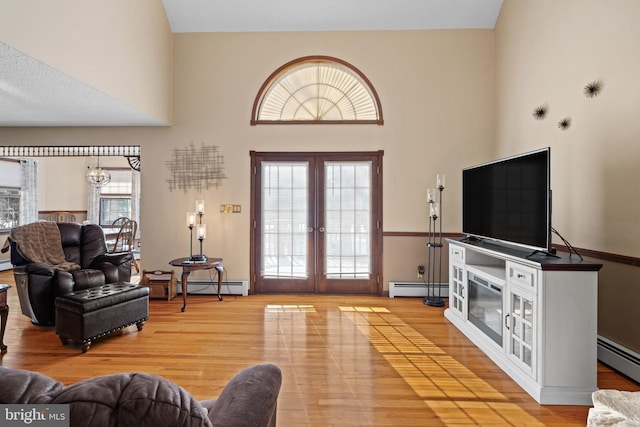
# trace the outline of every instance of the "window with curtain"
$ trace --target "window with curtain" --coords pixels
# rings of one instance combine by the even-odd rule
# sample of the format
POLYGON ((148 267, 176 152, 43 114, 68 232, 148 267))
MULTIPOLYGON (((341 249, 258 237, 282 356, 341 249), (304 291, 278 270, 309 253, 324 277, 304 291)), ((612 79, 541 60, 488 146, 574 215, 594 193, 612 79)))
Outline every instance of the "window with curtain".
POLYGON ((133 183, 131 170, 109 170, 111 174, 111 182, 100 189, 99 202, 99 226, 110 226, 116 218, 123 217, 132 218, 132 205, 133 183))
POLYGON ((12 188, 0 187, 0 230, 6 231, 19 225, 20 211, 20 188, 12 188))
POLYGON ((0 160, 0 229, 5 231, 17 226, 37 221, 38 198, 37 191, 37 174, 38 166, 36 160, 22 159, 21 160, 4 158, 0 160))

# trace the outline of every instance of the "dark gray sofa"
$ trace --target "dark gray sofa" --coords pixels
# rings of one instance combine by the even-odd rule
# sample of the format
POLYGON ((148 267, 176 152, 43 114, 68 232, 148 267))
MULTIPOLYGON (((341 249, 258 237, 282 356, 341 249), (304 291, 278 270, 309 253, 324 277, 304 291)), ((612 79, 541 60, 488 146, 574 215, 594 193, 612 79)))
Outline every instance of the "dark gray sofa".
POLYGON ((123 373, 92 378, 67 386, 51 378, 35 372, 0 367, 0 404, 69 404, 70 414, 70 426, 115 427, 147 426, 154 427, 188 426, 271 427, 276 425, 277 400, 282 380, 281 370, 273 364, 258 364, 242 370, 231 379, 217 399, 197 401, 185 389, 162 377, 143 373, 123 373))

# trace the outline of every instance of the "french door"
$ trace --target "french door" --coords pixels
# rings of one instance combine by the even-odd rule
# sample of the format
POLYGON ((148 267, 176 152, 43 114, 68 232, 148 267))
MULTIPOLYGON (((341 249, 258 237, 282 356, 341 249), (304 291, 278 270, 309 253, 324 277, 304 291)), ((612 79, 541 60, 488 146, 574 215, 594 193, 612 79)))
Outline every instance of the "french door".
POLYGON ((381 168, 382 151, 357 153, 267 153, 251 152, 252 163, 251 246, 251 274, 253 291, 260 293, 346 293, 381 294, 382 215, 381 168))

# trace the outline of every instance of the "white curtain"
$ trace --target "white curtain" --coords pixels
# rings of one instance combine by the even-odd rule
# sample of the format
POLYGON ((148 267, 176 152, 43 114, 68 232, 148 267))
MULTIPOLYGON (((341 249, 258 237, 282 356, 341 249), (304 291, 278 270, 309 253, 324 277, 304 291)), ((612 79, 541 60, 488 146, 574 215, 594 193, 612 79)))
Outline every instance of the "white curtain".
POLYGON ((20 161, 22 168, 20 200, 20 213, 19 224, 23 225, 38 221, 38 164, 36 160, 21 159, 20 161))
POLYGON ((140 229, 141 231, 140 222, 140 172, 132 169, 132 183, 131 206, 131 219, 135 220, 138 225, 136 238, 140 239, 140 229))
POLYGON ((101 189, 98 187, 93 186, 88 183, 87 184, 89 188, 88 194, 87 211, 87 222, 95 224, 99 224, 99 208, 101 189))

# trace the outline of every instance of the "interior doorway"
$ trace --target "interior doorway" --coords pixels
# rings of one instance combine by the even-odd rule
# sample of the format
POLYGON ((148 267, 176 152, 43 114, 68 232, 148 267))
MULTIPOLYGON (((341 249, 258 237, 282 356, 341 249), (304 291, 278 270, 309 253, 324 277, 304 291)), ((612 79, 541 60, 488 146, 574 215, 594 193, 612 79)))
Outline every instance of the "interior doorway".
POLYGON ((20 159, 33 163, 33 180, 19 180, 11 185, 20 195, 20 221, 12 223, 10 227, 47 218, 51 215, 63 211, 73 216, 75 222, 92 221, 104 227, 105 210, 111 200, 126 199, 128 209, 127 213, 139 223, 140 199, 139 180, 141 148, 137 145, 115 145, 113 146, 0 146, 0 158, 16 162, 20 168, 20 159), (96 164, 110 171, 114 190, 107 191, 105 186, 95 194, 90 193, 92 188, 86 181, 85 176, 88 167, 96 164), (23 210, 30 213, 27 217, 21 214, 23 210), (121 183, 129 184, 128 191, 121 183), (28 199, 24 194, 32 194, 28 199), (66 191, 60 192, 63 187, 66 191), (92 214, 89 219, 89 210, 92 214))
POLYGON ((330 153, 264 153, 252 152, 251 221, 251 275, 254 292, 273 293, 381 294, 382 218, 382 151, 376 152, 330 153))

